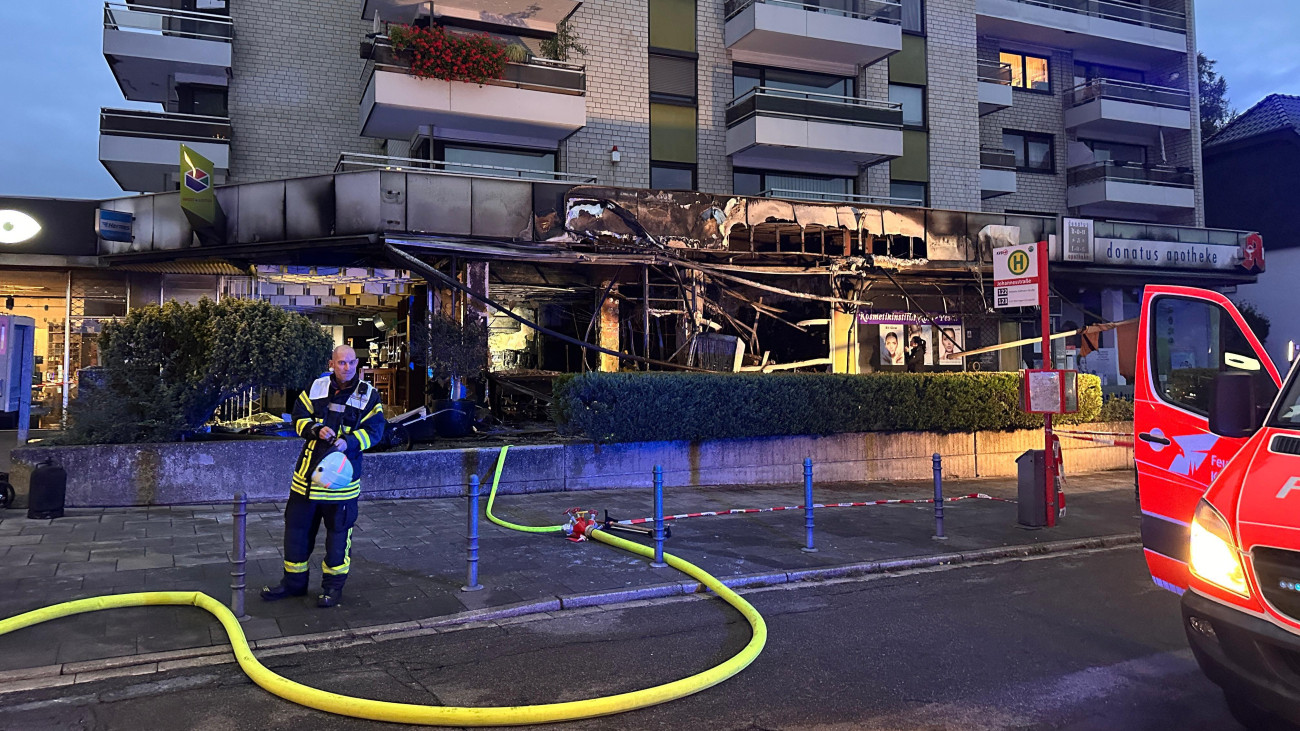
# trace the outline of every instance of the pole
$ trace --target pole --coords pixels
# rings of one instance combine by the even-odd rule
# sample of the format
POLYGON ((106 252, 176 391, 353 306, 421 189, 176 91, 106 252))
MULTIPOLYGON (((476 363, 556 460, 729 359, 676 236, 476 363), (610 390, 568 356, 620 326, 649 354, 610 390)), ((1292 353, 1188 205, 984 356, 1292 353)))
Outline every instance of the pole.
POLYGON ((242 491, 235 493, 233 512, 233 535, 234 549, 232 553, 231 588, 231 600, 230 607, 233 614, 240 619, 245 618, 246 554, 247 504, 246 494, 242 491))
MULTIPOLYGON (((1039 267, 1039 294, 1041 314, 1042 360, 1044 370, 1051 370, 1056 367, 1052 354, 1051 333, 1050 292, 1048 271, 1049 261, 1049 246, 1045 240, 1037 243, 1039 267)), ((1047 512, 1046 527, 1056 526, 1055 464, 1053 447, 1052 414, 1044 414, 1045 484, 1046 496, 1045 503, 1047 512)))
POLYGON ((800 550, 810 553, 817 552, 814 543, 814 517, 813 494, 813 464, 811 458, 805 458, 804 463, 804 494, 805 516, 806 546, 800 550))
POLYGON ((654 536, 655 548, 654 559, 651 566, 657 568, 667 567, 663 557, 664 529, 663 492, 663 467, 657 464, 654 468, 654 519, 655 523, 654 536))
POLYGON ((68 270, 65 306, 65 317, 63 351, 62 372, 62 411, 60 417, 60 429, 67 429, 67 412, 69 407, 70 395, 69 391, 71 380, 69 371, 70 367, 72 300, 72 271, 68 270))
POLYGON ((942 486, 942 456, 936 452, 932 457, 934 485, 935 521, 935 540, 947 540, 944 529, 944 500, 942 486))
POLYGON ((478 582, 479 520, 480 483, 478 475, 471 475, 468 498, 467 551, 467 574, 466 585, 460 590, 468 592, 477 591, 485 588, 478 582))

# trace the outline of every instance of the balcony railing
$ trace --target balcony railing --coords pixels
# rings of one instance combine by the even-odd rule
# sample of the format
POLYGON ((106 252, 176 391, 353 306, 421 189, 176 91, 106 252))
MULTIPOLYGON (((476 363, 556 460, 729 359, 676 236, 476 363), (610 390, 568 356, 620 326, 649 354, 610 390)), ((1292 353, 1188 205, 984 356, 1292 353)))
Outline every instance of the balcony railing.
POLYGON ((1153 224, 1098 221, 1094 221, 1094 236, 1098 238, 1127 240, 1240 246, 1245 244, 1251 232, 1230 230, 1198 228, 1153 224))
POLYGON ((977 76, 979 81, 983 82, 1009 86, 1012 82, 1012 68, 1009 63, 1005 63, 989 61, 979 61, 977 65, 977 76))
POLYGON ((183 141, 208 142, 227 142, 231 136, 230 118, 165 112, 101 108, 100 134, 120 136, 141 137, 183 141))
POLYGON ((543 181, 577 184, 596 183, 596 177, 561 172, 444 161, 355 153, 341 153, 335 168, 335 173, 374 170, 516 180, 543 181))
POLYGON ((1008 149, 982 147, 980 150, 980 158, 981 168, 991 169, 1008 170, 1014 171, 1017 167, 1015 153, 1008 149))
POLYGON ((158 8, 134 4, 107 2, 104 7, 104 27, 108 30, 125 31, 204 40, 228 42, 233 38, 233 24, 228 16, 210 13, 158 8))
POLYGON ((1187 19, 1185 13, 1146 6, 1120 0, 1012 0, 1015 2, 1085 15, 1179 33, 1187 33, 1187 19))
POLYGON ((729 20, 754 4, 766 4, 796 8, 804 10, 899 25, 902 19, 902 9, 900 0, 726 0, 724 5, 725 19, 729 20))
POLYGON ((1099 78, 1073 88, 1067 97, 1070 106, 1078 106, 1097 99, 1110 99, 1185 110, 1191 110, 1190 93, 1180 89, 1099 78))
POLYGON ((761 197, 824 203, 842 203, 852 205, 877 206, 901 206, 920 207, 924 205, 924 201, 917 199, 823 192, 814 192, 790 189, 767 189, 760 192, 761 197))
POLYGON ((813 92, 805 92, 759 86, 752 89, 735 98, 729 105, 726 112, 726 121, 729 128, 753 116, 778 116, 838 123, 901 127, 903 122, 902 104, 813 92))
MULTIPOLYGON (((585 67, 581 65, 538 58, 532 58, 524 62, 507 62, 502 78, 486 81, 488 85, 503 86, 575 95, 585 95, 586 89, 585 67)), ((395 51, 387 37, 380 36, 361 42, 361 58, 372 61, 377 68, 387 67, 408 72, 410 64, 395 51)), ((363 86, 367 83, 371 71, 367 67, 363 86)))
POLYGON ((1195 178, 1193 172, 1186 168, 1113 161, 1103 161, 1072 168, 1067 172, 1067 186, 1077 186, 1101 180, 1123 182, 1128 182, 1180 187, 1195 187, 1195 178))

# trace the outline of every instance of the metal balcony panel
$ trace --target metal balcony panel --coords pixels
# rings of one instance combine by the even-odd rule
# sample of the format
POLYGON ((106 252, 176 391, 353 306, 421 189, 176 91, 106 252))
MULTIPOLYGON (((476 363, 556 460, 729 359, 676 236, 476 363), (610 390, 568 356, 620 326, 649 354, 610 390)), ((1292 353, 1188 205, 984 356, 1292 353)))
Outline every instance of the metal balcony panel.
MULTIPOLYGON (((179 140, 142 136, 130 136, 100 133, 99 159, 123 190, 135 192, 159 192, 172 189, 179 174, 180 162, 179 140)), ((224 183, 229 167, 229 143, 186 141, 187 145, 213 162, 215 185, 224 183)))
POLYGON ((231 65, 231 42, 224 41, 146 33, 105 28, 103 38, 104 55, 126 99, 136 101, 163 103, 168 100, 174 77, 190 75, 195 83, 226 86, 231 65))
POLYGON ((1185 33, 1086 14, 1018 0, 976 0, 978 34, 1071 50, 1091 61, 1112 63, 1129 67, 1147 69, 1173 62, 1188 53, 1188 41, 1185 33))
POLYGON ((1133 218, 1138 221, 1154 214, 1182 212, 1195 209, 1195 188, 1109 179, 1104 179, 1067 187, 1067 205, 1081 214, 1107 218, 1133 218))
POLYGON ((726 45, 735 61, 841 75, 856 75, 858 66, 871 65, 902 49, 901 25, 763 2, 755 2, 726 21, 724 35, 726 45))
POLYGON ((1133 137, 1154 137, 1160 129, 1166 129, 1187 131, 1192 127, 1192 116, 1190 110, 1112 99, 1094 99, 1065 111, 1065 128, 1087 135, 1098 134, 1133 137))
POLYGON ((981 80, 978 84, 979 115, 983 116, 1011 107, 1013 103, 1013 96, 1012 87, 1008 85, 981 80))
MULTIPOLYGON (((570 16, 582 3, 574 0, 440 0, 432 5, 433 17, 451 21, 453 25, 457 20, 479 26, 494 26, 502 28, 513 28, 520 34, 542 33, 554 34, 558 24, 570 16)), ((372 20, 377 11, 382 21, 410 23, 430 4, 425 0, 362 0, 362 18, 372 20)))
POLYGON ((903 136, 901 128, 844 124, 802 118, 756 115, 727 128, 727 151, 736 166, 831 175, 857 175, 859 165, 867 165, 901 156, 903 151, 903 136))
POLYGON ((422 126, 432 127, 435 136, 442 139, 549 149, 555 149, 559 142, 586 125, 586 96, 510 86, 487 85, 416 78, 402 71, 392 71, 375 68, 360 105, 361 136, 384 139, 409 139, 422 126))
POLYGON ((982 167, 980 173, 982 198, 986 199, 1017 192, 1017 174, 1015 170, 988 168, 982 167))

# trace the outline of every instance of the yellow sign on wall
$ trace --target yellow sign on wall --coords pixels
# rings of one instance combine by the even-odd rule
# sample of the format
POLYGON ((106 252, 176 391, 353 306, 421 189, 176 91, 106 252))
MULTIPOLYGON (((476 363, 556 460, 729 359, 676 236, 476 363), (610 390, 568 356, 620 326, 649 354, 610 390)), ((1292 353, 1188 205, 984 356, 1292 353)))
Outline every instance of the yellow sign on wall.
POLYGON ((180 147, 180 165, 181 181, 180 192, 181 206, 194 228, 214 225, 216 218, 216 203, 213 181, 214 163, 182 143, 180 147))

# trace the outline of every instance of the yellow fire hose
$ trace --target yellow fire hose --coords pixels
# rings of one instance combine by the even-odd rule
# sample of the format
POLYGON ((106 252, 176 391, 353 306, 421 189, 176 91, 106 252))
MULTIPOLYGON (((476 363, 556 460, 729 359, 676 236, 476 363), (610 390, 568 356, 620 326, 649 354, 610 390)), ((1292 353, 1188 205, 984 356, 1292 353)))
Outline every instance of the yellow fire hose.
MULTIPOLYGON (((0 620, 0 635, 58 618, 95 611, 125 607, 167 605, 200 607, 216 617, 228 634, 236 660, 248 677, 262 689, 296 704, 331 713, 370 720, 429 726, 491 726, 535 724, 568 721, 620 713, 671 701, 707 689, 739 673, 757 657, 765 645, 767 630, 763 618, 749 603, 710 574, 683 559, 664 552, 665 562, 706 586, 743 615, 752 626, 751 640, 735 656, 708 670, 666 684, 620 694, 584 700, 524 706, 459 707, 406 704, 353 697, 312 688, 280 676, 262 665, 252 652, 237 618, 226 606, 202 592, 148 592, 95 597, 58 604, 0 620)), ((504 527, 531 532, 558 532, 562 526, 520 526, 497 519, 491 511, 508 447, 504 447, 499 455, 487 509, 487 518, 504 527)), ((653 549, 594 530, 592 539, 652 559, 653 549)))

